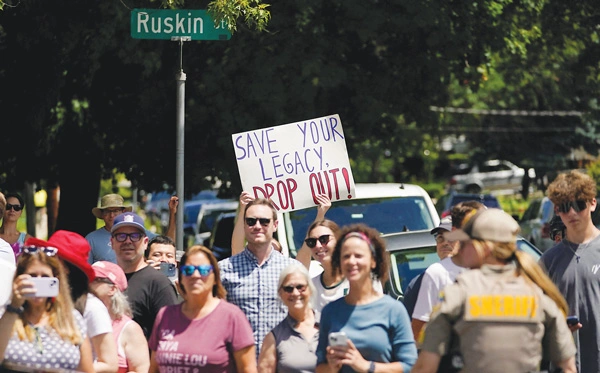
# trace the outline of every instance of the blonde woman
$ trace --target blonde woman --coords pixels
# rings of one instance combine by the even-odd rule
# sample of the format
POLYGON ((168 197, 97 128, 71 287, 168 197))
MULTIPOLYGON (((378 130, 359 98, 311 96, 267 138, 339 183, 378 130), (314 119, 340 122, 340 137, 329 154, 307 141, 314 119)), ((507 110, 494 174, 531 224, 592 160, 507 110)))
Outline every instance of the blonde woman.
POLYGON ((83 372, 94 372, 92 358, 91 345, 86 336, 86 325, 80 314, 74 308, 70 298, 68 284, 63 267, 56 255, 58 250, 41 240, 30 239, 26 243, 18 260, 13 285, 12 303, 8 304, 0 321, 0 358, 3 369, 21 371, 40 370, 48 372, 61 372, 72 370, 83 372), (35 297, 36 288, 32 278, 43 277, 58 280, 58 294, 54 297, 35 297), (35 241, 35 246, 29 243, 35 241))
POLYGON ((112 319, 113 337, 117 347, 118 367, 118 373, 133 372, 147 372, 150 366, 148 344, 141 327, 132 320, 132 312, 126 296, 123 292, 127 289, 127 279, 122 269, 116 264, 105 261, 98 261, 92 265, 95 275, 95 279, 90 285, 91 292, 102 301, 107 308, 112 319))
POLYGON ((528 254, 517 250, 516 241, 519 225, 514 219, 500 209, 488 209, 476 213, 459 229, 447 234, 447 239, 461 241, 461 246, 456 257, 464 267, 473 269, 458 276, 455 283, 446 287, 442 294, 440 307, 433 312, 424 334, 422 350, 412 372, 436 372, 443 355, 448 355, 448 362, 457 362, 462 358, 462 363, 453 367, 464 372, 522 372, 538 370, 543 357, 548 357, 567 373, 576 372, 575 357, 576 349, 566 321, 567 305, 557 288, 528 254))

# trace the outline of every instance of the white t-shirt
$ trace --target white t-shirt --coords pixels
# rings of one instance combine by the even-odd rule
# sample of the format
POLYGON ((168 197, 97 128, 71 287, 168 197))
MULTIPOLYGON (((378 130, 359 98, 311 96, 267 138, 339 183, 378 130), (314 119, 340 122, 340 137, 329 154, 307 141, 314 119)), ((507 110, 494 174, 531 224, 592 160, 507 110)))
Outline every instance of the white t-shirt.
POLYGON ((412 318, 428 322, 433 308, 439 301, 439 293, 448 285, 454 282, 458 274, 464 271, 465 269, 456 265, 451 259, 451 257, 447 257, 439 262, 433 264, 429 266, 424 274, 413 313, 412 318))
POLYGON ((6 261, 16 267, 16 263, 15 254, 13 250, 11 245, 6 241, 2 239, 0 239, 0 260, 2 260, 6 261))
POLYGON ((87 325, 87 333, 90 338, 107 333, 112 332, 112 321, 108 311, 103 302, 91 293, 88 293, 87 300, 84 312, 84 318, 87 325))

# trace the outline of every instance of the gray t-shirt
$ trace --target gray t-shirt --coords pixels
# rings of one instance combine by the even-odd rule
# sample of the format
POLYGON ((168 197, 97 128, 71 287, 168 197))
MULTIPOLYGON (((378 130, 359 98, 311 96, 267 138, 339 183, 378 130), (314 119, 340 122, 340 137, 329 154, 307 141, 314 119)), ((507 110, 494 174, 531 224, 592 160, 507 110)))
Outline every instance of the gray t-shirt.
POLYGON ((600 372, 600 235, 586 244, 576 244, 565 240, 545 252, 540 259, 540 264, 544 269, 566 299, 570 315, 577 315, 582 325, 581 329, 574 333, 575 341, 578 350, 576 361, 579 372, 600 372))

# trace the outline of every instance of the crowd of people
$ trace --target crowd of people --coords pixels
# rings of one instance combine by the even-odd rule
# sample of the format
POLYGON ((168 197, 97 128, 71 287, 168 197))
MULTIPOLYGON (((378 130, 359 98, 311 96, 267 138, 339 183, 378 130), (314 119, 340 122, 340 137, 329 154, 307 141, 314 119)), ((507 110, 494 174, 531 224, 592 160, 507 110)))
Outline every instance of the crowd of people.
POLYGON ((597 305, 600 283, 596 275, 600 264, 600 230, 593 225, 590 213, 596 209, 596 183, 578 170, 559 175, 547 190, 557 213, 550 230, 556 245, 544 253, 539 262, 517 249, 518 222, 500 209, 489 209, 475 201, 461 202, 432 230, 439 259, 408 285, 403 303, 383 293, 391 269, 385 243, 377 229, 359 223, 341 227, 324 217, 332 203, 327 196, 319 196, 315 221, 308 227, 302 248, 294 259, 282 254, 275 238, 278 225, 277 212, 270 201, 243 192, 232 240, 232 256, 218 262, 209 248, 195 244, 177 261, 174 223, 178 202, 175 196, 170 202, 171 222, 167 235, 155 235, 145 228, 144 220, 117 194, 105 195, 91 213, 105 224, 85 237, 70 231, 56 231, 45 241, 18 231, 15 224, 25 205, 19 194, 0 195, 0 260, 15 268, 12 285, 6 284, 6 305, 0 312, 0 358, 2 371, 95 372, 374 372, 529 372, 558 369, 567 372, 600 372, 600 319, 597 305), (312 277, 309 268, 317 262, 322 271, 312 277), (567 316, 577 316, 578 320, 567 325, 567 316))

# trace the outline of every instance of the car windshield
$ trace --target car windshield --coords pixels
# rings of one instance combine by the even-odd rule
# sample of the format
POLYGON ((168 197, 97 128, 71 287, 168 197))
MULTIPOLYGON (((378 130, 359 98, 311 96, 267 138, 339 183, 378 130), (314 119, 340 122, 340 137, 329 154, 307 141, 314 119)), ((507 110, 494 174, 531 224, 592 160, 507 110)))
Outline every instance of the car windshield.
POLYGON ((392 274, 390 278, 391 285, 397 294, 404 294, 406 288, 412 279, 426 270, 430 265, 439 261, 435 245, 432 246, 412 249, 403 250, 390 253, 390 262, 392 274))
MULTIPOLYGON (((434 227, 433 219, 423 197, 391 197, 389 198, 367 198, 341 201, 333 204, 326 214, 326 218, 335 222, 340 226, 357 223, 363 223, 378 230, 382 234, 406 231, 429 230, 434 227)), ((286 229, 289 233, 288 240, 291 253, 295 254, 301 246, 310 225, 315 220, 316 212, 314 208, 290 211, 286 229)))

